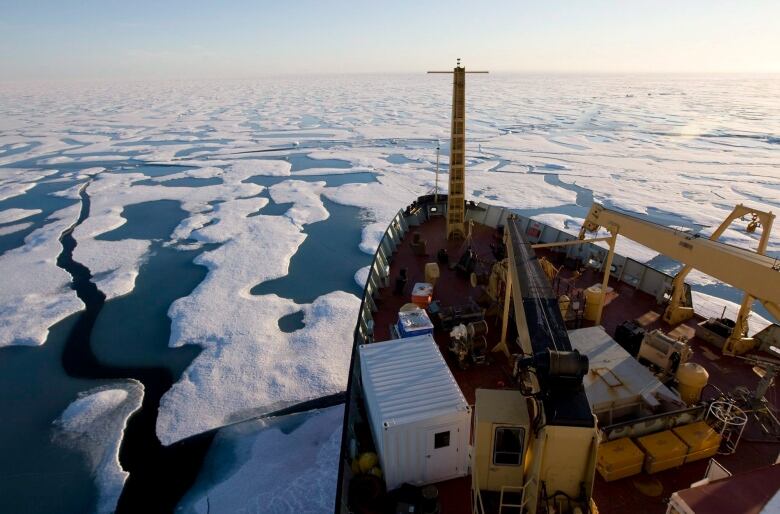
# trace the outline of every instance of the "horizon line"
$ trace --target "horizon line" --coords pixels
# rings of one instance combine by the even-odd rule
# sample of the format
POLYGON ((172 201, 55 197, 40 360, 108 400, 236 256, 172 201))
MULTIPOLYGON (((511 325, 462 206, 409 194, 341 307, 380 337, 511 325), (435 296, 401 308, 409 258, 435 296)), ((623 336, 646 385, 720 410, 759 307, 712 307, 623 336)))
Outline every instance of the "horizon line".
MULTIPOLYGON (((75 77, 71 76, 53 77, 32 77, 6 78, 0 79, 0 83, 61 82, 108 82, 123 81, 128 82, 161 81, 221 80, 230 81, 254 80, 278 78, 328 77, 351 76, 407 76, 426 75, 426 70, 420 71, 354 71, 332 72, 317 71, 313 72, 289 72, 267 73, 247 75, 182 75, 178 76, 149 74, 144 76, 126 76, 122 75, 110 76, 93 76, 75 77)), ((578 71, 556 70, 489 70, 492 75, 560 76, 780 76, 780 70, 776 71, 604 71, 584 70, 578 71)))

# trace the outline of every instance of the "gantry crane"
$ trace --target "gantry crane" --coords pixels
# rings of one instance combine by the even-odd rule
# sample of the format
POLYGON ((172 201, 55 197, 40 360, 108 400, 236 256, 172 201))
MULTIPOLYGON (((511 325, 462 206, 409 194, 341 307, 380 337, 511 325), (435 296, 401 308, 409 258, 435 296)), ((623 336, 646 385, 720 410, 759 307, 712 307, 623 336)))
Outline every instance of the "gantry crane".
POLYGON ((670 302, 663 316, 668 323, 675 325, 693 316, 693 307, 685 302, 685 276, 694 268, 723 282, 743 290, 745 294, 731 335, 723 347, 724 354, 740 354, 753 348, 754 342, 748 335, 748 318, 754 300, 759 300, 773 317, 780 321, 780 260, 765 255, 775 214, 737 204, 731 213, 709 238, 661 225, 593 203, 580 231, 579 239, 584 240, 587 232, 596 232, 601 226, 610 233, 610 237, 597 239, 607 241, 610 248, 606 262, 601 304, 599 308, 597 323, 600 317, 616 239, 619 234, 684 264, 674 279, 670 302), (762 232, 757 251, 736 247, 717 240, 735 220, 748 217, 747 232, 754 232, 760 227, 762 232))

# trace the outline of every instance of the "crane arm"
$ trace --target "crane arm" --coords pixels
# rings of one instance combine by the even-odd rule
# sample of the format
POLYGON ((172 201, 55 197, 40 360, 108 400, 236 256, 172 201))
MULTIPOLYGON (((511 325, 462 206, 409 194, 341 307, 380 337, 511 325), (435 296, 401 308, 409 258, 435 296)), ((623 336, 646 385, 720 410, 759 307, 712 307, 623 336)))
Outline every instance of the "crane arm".
MULTIPOLYGON (((750 221, 747 228, 748 232, 754 232, 758 227, 762 227, 762 233, 757 250, 759 254, 764 255, 775 216, 770 212, 766 212, 739 204, 733 210, 721 224, 715 229, 708 239, 716 241, 735 220, 747 217, 750 221)), ((672 285, 672 293, 667 308, 664 313, 664 320, 672 326, 693 317, 693 306, 684 299, 687 290, 685 280, 688 274, 694 267, 687 264, 675 275, 672 285)), ((775 318, 780 319, 780 314, 769 304, 767 308, 775 318)))
POLYGON ((594 202, 580 232, 580 239, 584 238, 586 231, 593 232, 603 227, 613 234, 619 234, 726 283, 742 289, 745 293, 761 301, 773 315, 780 314, 780 260, 751 251, 661 225, 624 213, 606 208, 594 202))

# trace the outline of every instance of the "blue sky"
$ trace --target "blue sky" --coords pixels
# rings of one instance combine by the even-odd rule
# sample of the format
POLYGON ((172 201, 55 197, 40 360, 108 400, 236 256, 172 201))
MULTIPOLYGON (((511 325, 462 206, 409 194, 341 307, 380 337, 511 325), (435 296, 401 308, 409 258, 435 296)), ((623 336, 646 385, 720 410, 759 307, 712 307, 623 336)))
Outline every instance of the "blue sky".
POLYGON ((230 77, 238 78, 290 73, 411 72, 451 66, 457 56, 469 66, 499 71, 544 72, 758 72, 780 73, 780 0, 588 1, 404 1, 252 1, 42 0, 0 0, 0 79, 63 78, 230 77))

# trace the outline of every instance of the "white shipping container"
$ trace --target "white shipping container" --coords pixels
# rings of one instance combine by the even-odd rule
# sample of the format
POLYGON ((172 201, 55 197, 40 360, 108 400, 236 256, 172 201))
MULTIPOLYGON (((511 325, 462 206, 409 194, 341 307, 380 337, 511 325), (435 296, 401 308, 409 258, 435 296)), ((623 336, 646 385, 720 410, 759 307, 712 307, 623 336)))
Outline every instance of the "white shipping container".
POLYGON ((431 335, 423 335, 415 337, 363 345, 359 349, 362 381, 370 424, 388 490, 394 489, 405 483, 423 485, 462 476, 468 473, 471 410, 431 335))

